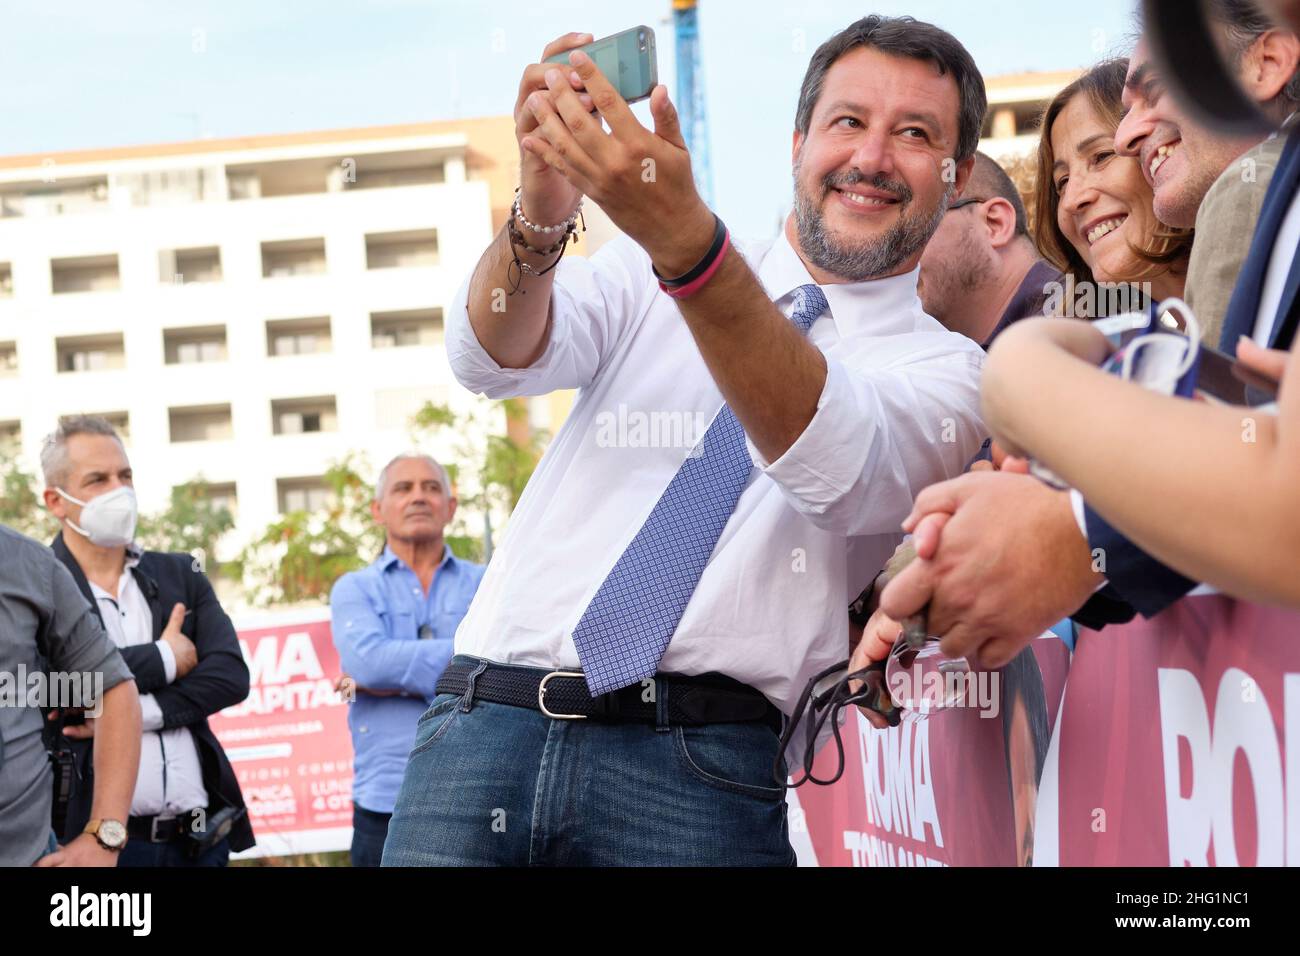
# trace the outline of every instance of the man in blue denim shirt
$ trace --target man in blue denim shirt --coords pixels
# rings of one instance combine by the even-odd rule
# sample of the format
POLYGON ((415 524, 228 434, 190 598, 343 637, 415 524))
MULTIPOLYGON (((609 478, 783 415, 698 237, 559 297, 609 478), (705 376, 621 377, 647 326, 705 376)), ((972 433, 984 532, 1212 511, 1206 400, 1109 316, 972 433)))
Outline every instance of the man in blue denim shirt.
POLYGON ((380 557, 367 568, 346 574, 336 582, 331 595, 332 632, 344 672, 355 688, 348 719, 354 745, 354 833, 351 853, 353 866, 379 866, 388 826, 420 717, 433 699, 436 682, 451 657, 454 634, 469 607, 485 567, 455 558, 444 540, 443 530, 453 517, 457 506, 444 468, 427 456, 401 455, 381 470, 371 508, 374 519, 386 530, 387 543, 380 557))

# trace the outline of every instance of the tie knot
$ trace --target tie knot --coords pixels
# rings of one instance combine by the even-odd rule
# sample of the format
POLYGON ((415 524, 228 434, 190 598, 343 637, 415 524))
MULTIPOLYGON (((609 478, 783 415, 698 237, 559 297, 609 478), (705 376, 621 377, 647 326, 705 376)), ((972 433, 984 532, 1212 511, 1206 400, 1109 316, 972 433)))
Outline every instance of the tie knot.
POLYGON ((816 319, 828 310, 828 303, 824 294, 817 284, 804 284, 797 289, 794 296, 794 307, 790 320, 802 331, 807 331, 816 319))

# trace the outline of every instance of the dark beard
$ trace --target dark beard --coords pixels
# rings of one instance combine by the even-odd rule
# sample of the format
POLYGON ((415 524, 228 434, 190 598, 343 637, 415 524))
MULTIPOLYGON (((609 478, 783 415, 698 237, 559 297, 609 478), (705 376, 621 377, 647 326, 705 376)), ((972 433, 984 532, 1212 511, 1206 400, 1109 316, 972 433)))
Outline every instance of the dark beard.
POLYGON ((840 176, 829 174, 821 182, 823 202, 831 189, 866 182, 875 189, 888 193, 899 200, 903 214, 884 236, 853 246, 840 241, 826 228, 820 205, 804 193, 800 185, 801 160, 794 165, 795 193, 794 209, 801 251, 818 268, 848 281, 864 281, 892 274, 905 261, 922 250, 933 234, 946 211, 951 188, 946 190, 937 208, 928 214, 922 209, 908 215, 908 207, 913 199, 913 192, 904 182, 887 180, 881 173, 869 179, 856 170, 840 176))

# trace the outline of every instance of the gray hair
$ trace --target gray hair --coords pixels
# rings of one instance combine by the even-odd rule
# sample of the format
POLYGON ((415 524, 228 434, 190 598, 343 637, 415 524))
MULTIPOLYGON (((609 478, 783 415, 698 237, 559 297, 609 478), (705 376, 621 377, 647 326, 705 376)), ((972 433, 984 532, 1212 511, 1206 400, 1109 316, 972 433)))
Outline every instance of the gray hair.
POLYGON ((452 487, 449 475, 444 466, 427 454, 412 451, 399 454, 389 461, 380 471, 376 481, 375 490, 375 501, 381 500, 385 492, 389 469, 399 462, 409 460, 418 460, 427 462, 439 472, 445 491, 450 495, 452 487))
POLYGON ((56 430, 44 438, 40 455, 40 465, 47 487, 61 486, 66 483, 70 467, 67 445, 70 438, 80 434, 99 435, 116 439, 121 446, 122 441, 112 424, 100 416, 88 415, 71 415, 60 417, 56 430))

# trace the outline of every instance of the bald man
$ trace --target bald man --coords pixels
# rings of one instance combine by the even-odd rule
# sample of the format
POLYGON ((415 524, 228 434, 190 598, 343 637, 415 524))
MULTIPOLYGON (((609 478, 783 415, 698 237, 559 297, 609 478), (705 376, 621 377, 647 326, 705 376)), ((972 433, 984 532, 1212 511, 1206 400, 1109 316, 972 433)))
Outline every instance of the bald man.
POLYGON ((1063 282, 1062 273, 1040 258, 1029 236, 1024 206, 1012 181, 993 159, 978 152, 971 178, 961 198, 951 204, 921 257, 919 292, 925 311, 952 331, 958 332, 987 348, 997 333, 1014 321, 1032 315, 1042 315, 1050 284, 1063 282))

